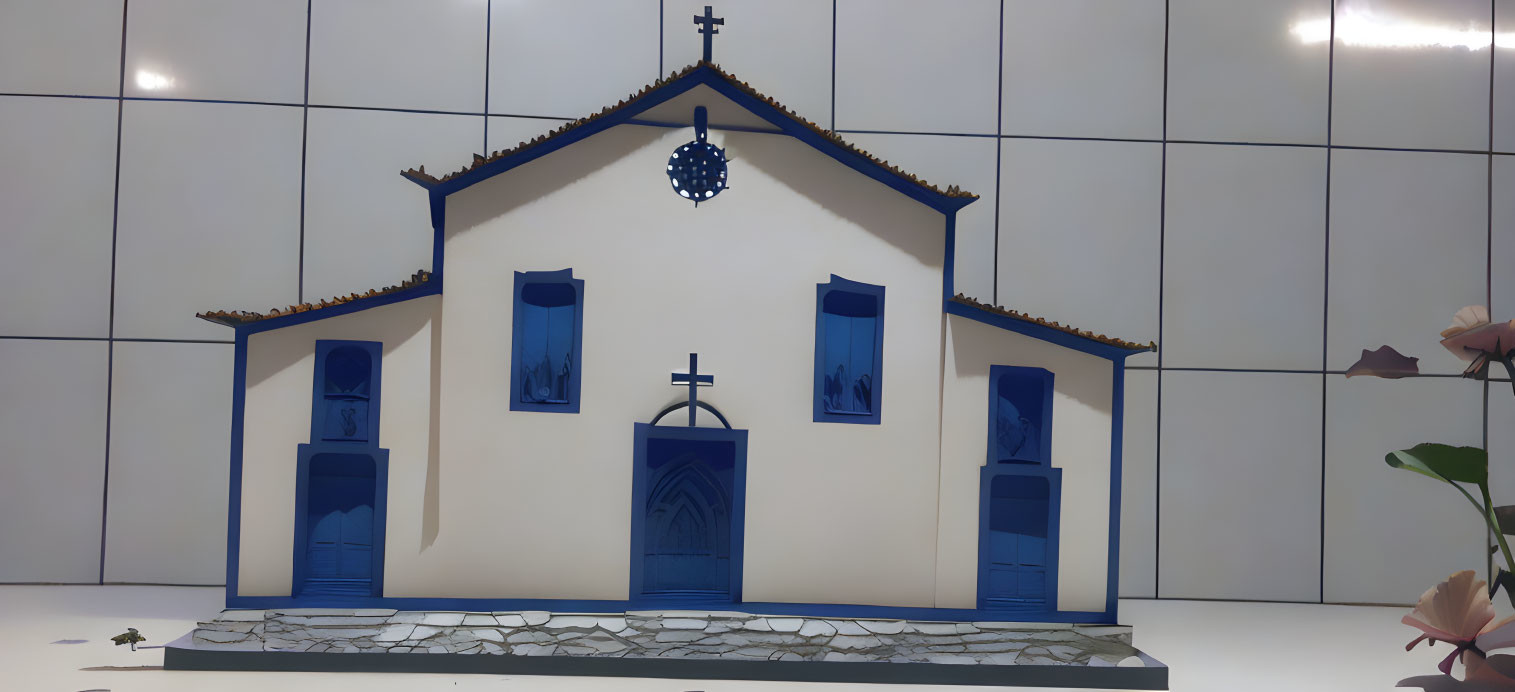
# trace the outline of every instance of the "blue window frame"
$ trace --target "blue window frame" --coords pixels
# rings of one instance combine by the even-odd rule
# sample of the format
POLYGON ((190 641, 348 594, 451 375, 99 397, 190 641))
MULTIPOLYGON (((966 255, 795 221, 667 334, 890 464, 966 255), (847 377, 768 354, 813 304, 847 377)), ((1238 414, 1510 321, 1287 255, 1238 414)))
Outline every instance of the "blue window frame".
POLYGON ((543 272, 515 272, 513 307, 513 334, 510 405, 512 410, 570 413, 578 413, 580 405, 581 360, 584 283, 582 279, 573 279, 571 269, 543 272))
POLYGON ((884 328, 884 287, 856 282, 832 275, 829 282, 817 286, 813 421, 864 424, 879 424, 881 419, 882 385, 882 348, 884 328))
POLYGON ((1050 463, 1053 383, 1054 373, 1041 368, 993 365, 990 372, 988 464, 1005 463, 1046 465, 1050 463))

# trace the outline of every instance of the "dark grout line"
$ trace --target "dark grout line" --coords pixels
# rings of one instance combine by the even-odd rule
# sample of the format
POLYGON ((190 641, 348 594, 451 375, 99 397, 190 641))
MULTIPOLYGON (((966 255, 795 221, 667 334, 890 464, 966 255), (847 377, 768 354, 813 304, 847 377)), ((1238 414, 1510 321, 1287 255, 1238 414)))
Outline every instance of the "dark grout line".
POLYGON ((658 51, 659 55, 658 64, 658 79, 662 78, 664 74, 665 28, 665 15, 664 0, 659 0, 657 21, 658 25, 658 51))
POLYGON ((571 121, 574 119, 564 117, 515 114, 492 113, 484 114, 486 117, 499 118, 534 119, 543 120, 560 121, 567 122, 571 121))
POLYGON ((307 0, 307 27, 305 49, 304 82, 302 101, 302 133, 300 175, 299 227, 297 277, 297 304, 303 304, 304 278, 304 253, 306 241, 306 188, 310 75, 313 0, 307 0))
POLYGON ((839 134, 872 134, 895 135, 940 136, 990 138, 998 137, 998 134, 940 132, 916 131, 875 130, 865 129, 842 129, 844 130, 833 130, 839 134))
MULTIPOLYGON (((1497 45, 1497 0, 1490 0, 1490 25, 1491 43, 1489 69, 1488 125, 1487 136, 1489 154, 1487 158, 1486 177, 1486 220, 1487 224, 1486 247, 1486 288, 1485 305, 1492 311, 1492 262, 1493 210, 1494 118, 1495 112, 1494 105, 1497 45)), ((1490 390, 1489 383, 1486 379, 1483 383, 1482 412, 1482 446, 1487 454, 1489 447, 1489 402, 1490 390)), ((1497 541, 1491 529, 1486 528, 1485 549, 1487 581, 1495 583, 1494 547, 1497 541)))
POLYGON ((118 239, 122 141, 124 110, 124 87, 126 68, 127 25, 129 14, 129 0, 123 0, 118 83, 118 111, 113 198, 113 211, 111 243, 110 286, 108 317, 107 362, 106 400, 100 528, 100 541, 98 567, 98 582, 104 584, 107 545, 111 434, 112 430, 114 363, 114 332, 117 252, 118 239))
POLYGON ((114 337, 86 337, 52 336, 1 335, 0 340, 34 340, 57 341, 81 341, 127 343, 176 343, 199 344, 234 344, 233 340, 185 339, 150 338, 114 337))
POLYGON ((1321 416, 1318 536, 1318 601, 1324 604, 1325 586, 1326 535, 1325 519, 1326 515, 1327 447, 1329 404, 1328 395, 1330 379, 1323 374, 1328 372, 1329 344, 1330 272, 1330 228, 1331 208, 1332 148, 1334 129, 1334 57, 1336 2, 1332 0, 1330 11, 1328 41, 1327 123, 1325 157, 1325 188, 1323 238, 1323 267, 1321 361, 1321 416))
MULTIPOLYGON (((1162 344, 1163 334, 1165 268, 1166 198, 1167 143, 1168 133, 1170 9, 1171 0, 1164 0, 1164 24, 1162 106, 1162 138, 1160 171, 1159 259, 1158 296, 1158 342, 1162 344)), ((1157 354, 1156 398, 1155 405, 1154 493, 1153 566, 1154 571, 1153 598, 1160 598, 1161 552, 1161 489, 1162 397, 1163 389, 1162 384, 1163 360, 1166 349, 1160 349, 1157 354)))
POLYGON ((832 0, 831 67, 831 130, 836 133, 836 87, 837 81, 836 77, 837 59, 837 32, 838 0, 832 0))
MULTIPOLYGON (((1312 143, 1100 137, 989 133, 849 129, 839 130, 835 129, 835 86, 833 82, 832 131, 839 133, 992 138, 1063 141, 1188 144, 1247 147, 1326 148, 1341 150, 1463 154, 1485 156, 1515 156, 1515 151, 1474 150, 1466 149, 1397 147, 1312 143)), ((185 98, 5 92, 0 92, 0 97, 65 98, 159 102, 170 102, 268 106, 298 108, 311 108, 446 115, 501 117, 563 121, 572 121, 577 118, 567 116, 418 109, 392 107, 185 98)), ((833 55, 833 73, 835 68, 835 60, 833 55)))
MULTIPOLYGON (((487 113, 490 107, 489 100, 491 50, 492 38, 492 10, 493 0, 486 0, 486 32, 483 111, 487 113)), ((488 119, 487 114, 483 119, 483 146, 480 152, 487 157, 490 153, 488 134, 488 119)), ((661 43, 660 45, 660 62, 661 60, 661 43)))
MULTIPOLYGON (((998 292, 1001 199, 999 194, 1002 183, 1003 116, 1004 102, 1003 84, 1004 80, 1004 39, 1005 5, 1004 0, 999 1, 999 22, 998 31, 999 35, 997 75, 996 157, 994 193, 995 197, 993 225, 994 229, 992 253, 992 277, 991 294, 993 304, 999 305, 998 292)), ((954 262, 954 267, 961 266, 954 262)))

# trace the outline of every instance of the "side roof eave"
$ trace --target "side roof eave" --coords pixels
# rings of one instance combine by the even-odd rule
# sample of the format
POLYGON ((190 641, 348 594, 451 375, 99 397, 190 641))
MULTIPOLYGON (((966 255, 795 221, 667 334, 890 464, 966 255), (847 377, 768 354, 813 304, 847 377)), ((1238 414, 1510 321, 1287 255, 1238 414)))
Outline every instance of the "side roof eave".
POLYGON ((1136 354, 1156 350, 1155 344, 1134 348, 1115 345, 1099 339, 1050 326, 1012 317, 948 298, 944 303, 944 312, 1071 349, 1119 363, 1123 363, 1126 358, 1136 354))
POLYGON ((444 180, 435 181, 404 173, 405 177, 430 191, 432 204, 440 204, 447 196, 616 126, 633 121, 640 114, 703 84, 779 129, 781 133, 794 137, 852 169, 885 185, 941 213, 950 215, 978 198, 970 196, 952 196, 935 191, 836 142, 822 133, 803 124, 770 103, 739 88, 714 68, 702 63, 680 76, 643 94, 602 116, 585 121, 538 143, 444 180))
POLYGON ((241 323, 211 317, 203 314, 197 316, 208 321, 233 328, 238 339, 253 334, 346 315, 370 309, 443 293, 440 280, 433 280, 422 284, 399 290, 356 299, 317 309, 307 309, 241 323))

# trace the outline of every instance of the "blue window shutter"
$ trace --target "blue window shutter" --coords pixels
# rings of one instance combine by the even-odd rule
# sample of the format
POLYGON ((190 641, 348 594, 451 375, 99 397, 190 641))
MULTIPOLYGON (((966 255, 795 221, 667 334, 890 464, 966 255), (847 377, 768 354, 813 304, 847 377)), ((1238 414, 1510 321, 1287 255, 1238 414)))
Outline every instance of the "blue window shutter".
POLYGON ((992 365, 990 369, 988 457, 988 464, 1003 463, 1049 465, 1052 437, 1052 399, 1054 384, 1054 373, 1042 368, 992 365))
POLYGON ((877 424, 881 421, 882 387, 882 352, 884 319, 884 287, 851 281, 832 274, 830 282, 817 285, 817 300, 813 419, 817 422, 877 424))
POLYGON ((571 413, 579 412, 580 394, 584 281, 572 278, 572 268, 558 271, 542 272, 516 272, 513 305, 513 332, 510 405, 512 410, 571 413))

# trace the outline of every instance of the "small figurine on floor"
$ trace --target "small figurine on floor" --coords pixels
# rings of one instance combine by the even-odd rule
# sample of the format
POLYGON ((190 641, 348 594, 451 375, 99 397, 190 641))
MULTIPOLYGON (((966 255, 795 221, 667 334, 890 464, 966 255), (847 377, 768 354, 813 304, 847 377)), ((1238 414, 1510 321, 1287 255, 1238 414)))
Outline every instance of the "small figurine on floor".
POLYGON ((129 627, 126 633, 112 637, 112 641, 118 646, 124 644, 130 644, 132 652, 135 648, 136 643, 146 641, 146 638, 140 635, 137 629, 129 627))

